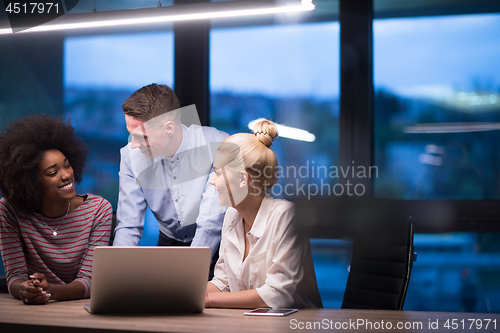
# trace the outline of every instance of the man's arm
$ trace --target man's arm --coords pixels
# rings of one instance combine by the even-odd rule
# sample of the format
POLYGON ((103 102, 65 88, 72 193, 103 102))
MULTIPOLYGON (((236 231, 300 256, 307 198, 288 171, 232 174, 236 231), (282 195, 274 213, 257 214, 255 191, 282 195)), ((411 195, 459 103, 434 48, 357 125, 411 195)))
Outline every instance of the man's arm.
POLYGON ((214 186, 208 183, 214 174, 212 164, 220 144, 229 136, 227 133, 208 127, 203 127, 205 140, 208 144, 208 150, 210 157, 210 164, 207 170, 208 174, 201 200, 198 217, 196 221, 197 227, 191 246, 209 246, 212 250, 212 259, 218 249, 220 243, 222 226, 227 207, 224 207, 219 204, 219 198, 214 186))
POLYGON ((132 171, 129 150, 129 145, 121 149, 121 157, 119 177, 119 194, 116 219, 117 217, 116 227, 114 233, 115 234, 113 246, 137 246, 142 236, 144 225, 144 219, 147 206, 142 189, 136 182, 136 179, 132 171))
POLYGON ((196 221, 197 227, 191 246, 209 246, 212 250, 212 257, 216 252, 220 243, 222 224, 227 207, 224 207, 219 204, 219 199, 215 188, 208 181, 212 177, 213 172, 209 174, 202 196, 198 217, 196 221))

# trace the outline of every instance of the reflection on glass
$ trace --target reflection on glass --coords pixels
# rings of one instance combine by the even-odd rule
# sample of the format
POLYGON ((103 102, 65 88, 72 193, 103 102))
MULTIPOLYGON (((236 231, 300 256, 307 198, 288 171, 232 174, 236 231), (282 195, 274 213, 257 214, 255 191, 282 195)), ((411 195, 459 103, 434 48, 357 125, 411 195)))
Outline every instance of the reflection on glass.
POLYGON ((500 57, 500 43, 495 32, 500 30, 500 14, 477 15, 378 20, 374 21, 374 66, 376 95, 375 100, 375 161, 380 173, 375 182, 376 196, 406 199, 431 199, 480 200, 500 198, 500 101, 500 68, 497 64, 500 57))

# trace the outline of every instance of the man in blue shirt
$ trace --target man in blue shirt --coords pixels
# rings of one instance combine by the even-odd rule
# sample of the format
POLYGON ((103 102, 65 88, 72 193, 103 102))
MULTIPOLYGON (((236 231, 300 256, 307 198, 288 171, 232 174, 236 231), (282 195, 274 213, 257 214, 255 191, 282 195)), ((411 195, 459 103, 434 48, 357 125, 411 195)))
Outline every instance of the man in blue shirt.
POLYGON ((166 85, 151 84, 136 91, 126 100, 122 106, 128 131, 131 135, 128 145, 121 149, 121 159, 119 177, 120 185, 114 241, 113 246, 137 246, 142 236, 146 209, 149 207, 159 223, 159 246, 207 246, 211 248, 213 258, 209 277, 213 277, 213 268, 217 259, 225 208, 220 206, 216 190, 208 183, 211 177, 213 158, 218 146, 228 135, 214 128, 200 126, 195 105, 181 108, 175 93, 166 85))

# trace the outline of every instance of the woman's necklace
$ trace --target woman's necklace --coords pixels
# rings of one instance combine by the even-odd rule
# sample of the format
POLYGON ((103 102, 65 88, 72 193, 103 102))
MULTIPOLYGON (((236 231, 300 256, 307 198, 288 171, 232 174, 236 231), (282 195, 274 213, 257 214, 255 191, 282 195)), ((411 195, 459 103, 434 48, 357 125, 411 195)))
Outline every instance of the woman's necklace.
POLYGON ((58 235, 57 231, 61 224, 65 219, 69 212, 71 204, 69 200, 68 202, 68 208, 66 213, 61 221, 55 230, 54 230, 47 225, 43 217, 43 214, 41 214, 42 220, 43 222, 46 226, 48 228, 52 231, 53 236, 57 236, 58 235))

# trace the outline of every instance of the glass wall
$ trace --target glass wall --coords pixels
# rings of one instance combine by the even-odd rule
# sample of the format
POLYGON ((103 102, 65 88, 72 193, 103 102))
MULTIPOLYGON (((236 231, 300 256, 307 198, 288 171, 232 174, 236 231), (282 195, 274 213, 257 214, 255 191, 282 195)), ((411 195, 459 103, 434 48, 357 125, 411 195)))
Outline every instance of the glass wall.
MULTIPOLYGON (((500 28, 500 14, 446 16, 374 20, 375 144, 375 163, 379 169, 379 176, 375 181, 375 196, 411 200, 500 200, 500 68, 497 63, 500 58, 500 41, 496 35, 500 28)), ((414 266, 404 310, 500 312, 500 238, 498 234, 449 233, 451 234, 415 234, 415 250, 418 254, 418 260, 414 266)))
MULTIPOLYGON (((81 184, 77 188, 78 193, 92 193, 100 195, 108 199, 116 210, 118 194, 118 178, 120 155, 120 149, 127 144, 128 136, 121 105, 135 91, 145 85, 153 83, 166 84, 173 87, 173 33, 169 32, 119 35, 108 35, 66 38, 64 48, 64 87, 65 117, 70 119, 78 135, 82 137, 89 146, 90 153, 81 184)), ((152 213, 148 212, 143 236, 140 245, 155 245, 158 237, 158 225, 152 213)))

